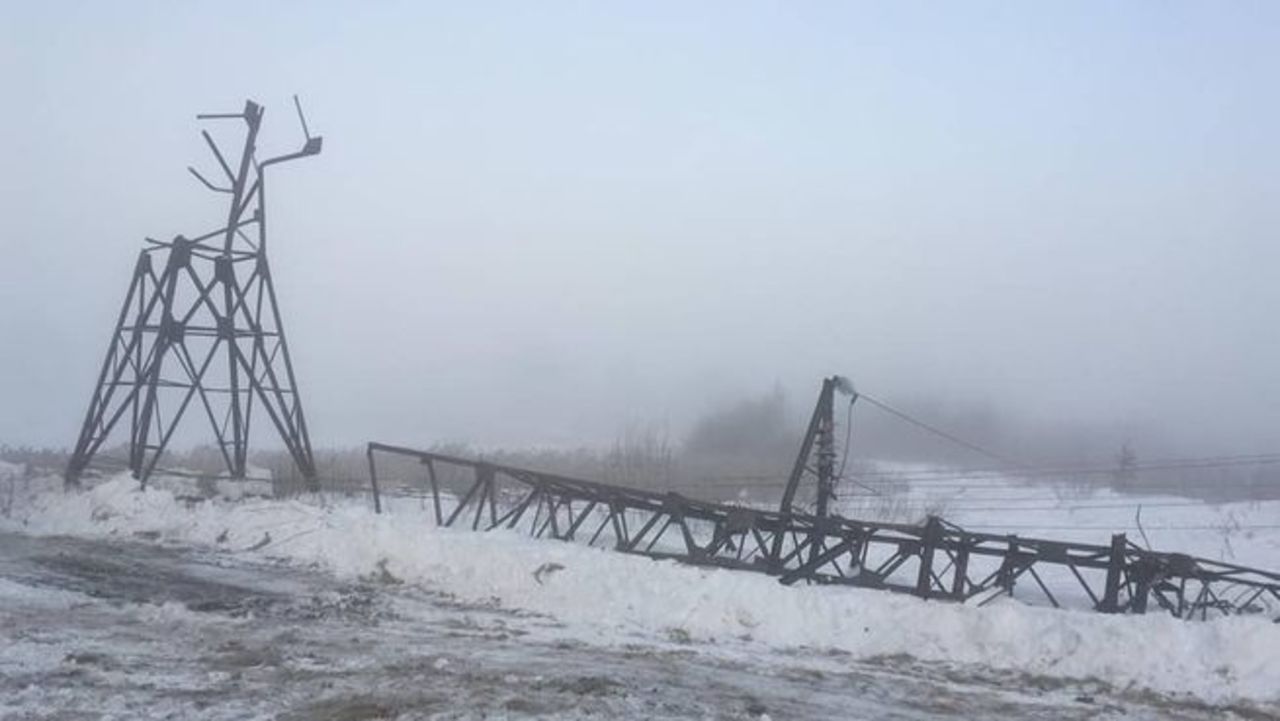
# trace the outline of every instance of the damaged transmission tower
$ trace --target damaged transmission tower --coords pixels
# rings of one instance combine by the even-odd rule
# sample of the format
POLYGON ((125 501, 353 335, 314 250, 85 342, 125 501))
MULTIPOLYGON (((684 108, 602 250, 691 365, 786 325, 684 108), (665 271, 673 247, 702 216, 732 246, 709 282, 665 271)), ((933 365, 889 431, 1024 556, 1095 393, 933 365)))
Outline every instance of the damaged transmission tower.
POLYGON ((227 214, 225 226, 192 238, 178 236, 166 243, 149 238, 141 252, 65 476, 68 484, 74 485, 118 425, 129 427, 126 465, 145 487, 187 411, 205 417, 229 476, 245 478, 249 436, 259 406, 310 487, 317 487, 313 454, 267 257, 266 172, 271 165, 320 153, 323 139, 311 136, 295 95, 294 101, 306 140, 299 151, 260 161, 255 152, 265 108, 248 100, 242 112, 198 115, 199 120, 243 124, 243 135, 237 155, 227 156, 207 130, 201 131, 223 177, 211 182, 193 168, 187 168, 209 190, 226 196, 227 214))

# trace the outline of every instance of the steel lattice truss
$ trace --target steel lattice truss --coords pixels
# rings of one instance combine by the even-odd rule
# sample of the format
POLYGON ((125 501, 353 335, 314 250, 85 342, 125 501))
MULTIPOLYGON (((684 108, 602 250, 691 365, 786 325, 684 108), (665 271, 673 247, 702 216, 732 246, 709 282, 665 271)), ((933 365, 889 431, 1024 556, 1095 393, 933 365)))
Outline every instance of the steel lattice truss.
POLYGON ((141 252, 66 473, 67 483, 75 483, 118 426, 128 426, 128 468, 145 485, 185 415, 194 406, 208 424, 229 475, 245 477, 249 437, 259 407, 286 446, 302 476, 314 484, 315 470, 311 446, 266 253, 266 169, 273 164, 320 153, 322 138, 310 136, 302 119, 306 142, 300 151, 259 162, 255 148, 265 109, 249 100, 241 113, 202 115, 198 119, 243 123, 243 138, 237 155, 229 159, 207 130, 201 132, 226 183, 211 182, 192 167, 188 170, 211 191, 227 196, 227 218, 224 226, 192 238, 178 236, 167 243, 151 239, 141 252))
POLYGON ((1089 608, 1108 613, 1142 613, 1155 607, 1181 618, 1203 619, 1216 614, 1266 613, 1280 620, 1280 575, 1180 554, 1149 552, 1127 541, 1121 533, 1106 546, 970 532, 933 516, 923 525, 883 523, 732 506, 689 499, 674 493, 662 494, 372 442, 367 456, 379 510, 377 457, 384 454, 409 458, 425 466, 426 486, 436 524, 485 531, 507 528, 536 537, 580 542, 653 558, 768 574, 785 584, 803 582, 885 589, 931 599, 985 603, 1005 594, 1052 605, 1089 608))

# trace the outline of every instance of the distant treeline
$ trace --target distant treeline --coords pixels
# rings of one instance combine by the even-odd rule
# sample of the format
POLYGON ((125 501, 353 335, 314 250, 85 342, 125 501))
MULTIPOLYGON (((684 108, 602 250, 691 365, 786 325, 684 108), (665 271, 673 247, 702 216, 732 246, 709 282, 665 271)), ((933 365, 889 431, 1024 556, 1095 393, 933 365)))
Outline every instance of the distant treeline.
MULTIPOLYGON (((778 499, 790 472, 810 410, 794 411, 781 389, 729 403, 708 411, 675 441, 664 426, 639 424, 626 427, 607 448, 494 449, 425 440, 418 447, 432 451, 646 489, 677 492, 709 500, 748 499, 764 503, 778 499)), ((1166 465, 1151 462, 1181 455, 1161 444, 1149 456, 1134 444, 1096 430, 1029 428, 1003 420, 993 412, 920 402, 911 409, 967 439, 1026 462, 1027 471, 1012 470, 1023 482, 1070 494, 1102 488, 1138 495, 1167 494, 1214 501, 1280 498, 1280 462, 1238 463, 1213 467, 1166 465), (1064 466, 1086 469, 1080 472, 1044 470, 1064 466)), ((837 444, 845 474, 843 493, 876 497, 881 505, 891 504, 911 486, 932 484, 958 488, 967 483, 991 483, 991 475, 964 473, 965 468, 992 467, 993 463, 874 412, 854 406, 852 434, 847 437, 848 407, 837 408, 837 444), (886 472, 870 460, 932 464, 957 471, 926 474, 886 472)), ((317 470, 326 488, 353 492, 368 489, 368 473, 364 447, 316 450, 317 470)), ((251 475, 269 475, 279 496, 299 492, 305 487, 286 451, 256 450, 250 455, 251 475)), ((60 473, 69 454, 63 449, 0 446, 0 460, 24 465, 29 473, 60 473)), ((223 470, 222 456, 212 445, 167 452, 159 467, 215 476, 223 470)), ((400 479, 411 485, 425 479, 422 467, 388 465, 387 481, 400 479)), ((124 446, 102 451, 102 458, 125 458, 124 446)))

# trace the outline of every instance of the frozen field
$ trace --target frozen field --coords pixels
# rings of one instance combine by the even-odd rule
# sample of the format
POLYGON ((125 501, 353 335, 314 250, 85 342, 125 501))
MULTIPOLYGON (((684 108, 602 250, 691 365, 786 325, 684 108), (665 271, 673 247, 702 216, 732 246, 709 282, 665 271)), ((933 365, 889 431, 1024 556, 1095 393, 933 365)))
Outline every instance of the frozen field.
MULTIPOLYGON (((521 718, 529 716, 651 718, 1268 718, 1280 714, 1280 626, 1254 617, 1191 624, 1162 616, 1112 617, 1002 603, 979 609, 852 589, 783 587, 765 576, 684 567, 560 543, 433 528, 417 504, 404 503, 377 517, 362 500, 180 500, 175 484, 142 493, 123 477, 74 495, 19 481, 0 529, 0 718, 521 718)), ((1253 527, 1276 517, 1275 503, 1199 508, 1196 524, 1143 519, 1149 525, 1211 526, 1216 513, 1253 527)), ((1230 544, 1238 562, 1275 566, 1276 535, 1260 528, 1230 544)), ((1227 552, 1220 533, 1204 533, 1200 548, 1180 548, 1215 557, 1227 552)), ((1180 531, 1182 540, 1194 544, 1198 532, 1180 531)))

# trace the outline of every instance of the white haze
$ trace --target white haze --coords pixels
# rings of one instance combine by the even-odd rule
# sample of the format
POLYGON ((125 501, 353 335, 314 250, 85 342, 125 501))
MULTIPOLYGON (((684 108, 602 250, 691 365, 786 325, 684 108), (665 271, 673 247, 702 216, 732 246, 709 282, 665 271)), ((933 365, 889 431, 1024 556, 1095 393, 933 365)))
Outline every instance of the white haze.
MULTIPOLYGON (((876 395, 954 419, 989 412, 1005 427, 1081 432, 1112 448, 1128 437, 1187 455, 1280 450, 1277 250, 1279 9, 1268 4, 1143 3, 925 6, 607 4, 130 4, 7 4, 0 12, 0 80, 8 100, 0 119, 0 250, 0 441, 39 445, 71 445, 142 239, 217 227, 220 212, 184 169, 210 163, 197 134, 196 112, 237 110, 248 96, 267 105, 266 149, 291 149, 300 137, 288 98, 299 92, 325 153, 278 172, 271 196, 272 261, 316 445, 462 440, 496 445, 606 443, 630 422, 665 424, 677 436, 706 410, 783 387, 798 418, 824 375, 842 372, 876 395)), ((979 425, 955 429, 997 444, 979 425)))

